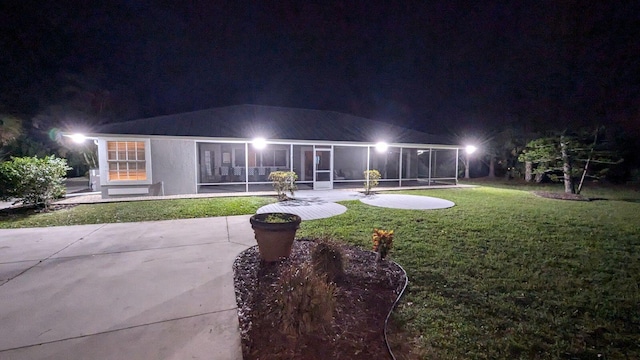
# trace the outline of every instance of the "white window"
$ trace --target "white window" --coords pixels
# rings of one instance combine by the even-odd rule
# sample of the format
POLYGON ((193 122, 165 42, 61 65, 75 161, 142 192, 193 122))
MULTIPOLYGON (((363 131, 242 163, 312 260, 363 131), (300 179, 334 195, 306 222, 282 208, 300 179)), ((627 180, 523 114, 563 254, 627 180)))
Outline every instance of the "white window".
POLYGON ((105 184, 117 184, 121 183, 134 184, 151 184, 150 159, 150 141, 147 139, 106 139, 102 141, 100 158, 101 168, 101 176, 105 184))

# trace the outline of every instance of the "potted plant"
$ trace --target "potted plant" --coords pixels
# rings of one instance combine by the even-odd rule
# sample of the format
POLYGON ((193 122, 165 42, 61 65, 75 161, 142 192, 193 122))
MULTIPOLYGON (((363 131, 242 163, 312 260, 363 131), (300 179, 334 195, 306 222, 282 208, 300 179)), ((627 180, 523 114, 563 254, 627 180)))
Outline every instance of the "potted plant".
POLYGON ((250 220, 262 259, 269 262, 278 260, 289 256, 295 235, 301 221, 301 219, 298 215, 287 213, 263 213, 253 215, 250 220))

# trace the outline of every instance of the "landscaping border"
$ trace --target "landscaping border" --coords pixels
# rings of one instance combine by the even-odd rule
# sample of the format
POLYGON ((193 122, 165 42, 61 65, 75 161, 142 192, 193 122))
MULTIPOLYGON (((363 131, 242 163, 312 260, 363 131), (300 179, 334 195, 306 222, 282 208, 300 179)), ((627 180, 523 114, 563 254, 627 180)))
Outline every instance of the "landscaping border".
POLYGON ((397 305, 404 293, 408 285, 408 276, 405 269, 401 265, 394 261, 391 261, 401 269, 404 275, 405 281, 401 291, 392 305, 385 319, 383 330, 383 334, 386 346, 390 356, 393 360, 397 360, 393 353, 389 344, 387 336, 387 332, 388 322, 391 316, 397 305))

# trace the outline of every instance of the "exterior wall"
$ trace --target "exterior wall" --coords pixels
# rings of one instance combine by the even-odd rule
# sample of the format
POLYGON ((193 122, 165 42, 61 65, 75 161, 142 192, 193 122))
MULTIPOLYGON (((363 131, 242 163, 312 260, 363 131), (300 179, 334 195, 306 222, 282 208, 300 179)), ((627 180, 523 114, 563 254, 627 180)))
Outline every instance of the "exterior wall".
POLYGON ((191 140, 167 139, 151 139, 152 175, 154 183, 163 182, 164 191, 164 195, 193 194, 197 193, 196 184, 196 150, 195 141, 191 140))

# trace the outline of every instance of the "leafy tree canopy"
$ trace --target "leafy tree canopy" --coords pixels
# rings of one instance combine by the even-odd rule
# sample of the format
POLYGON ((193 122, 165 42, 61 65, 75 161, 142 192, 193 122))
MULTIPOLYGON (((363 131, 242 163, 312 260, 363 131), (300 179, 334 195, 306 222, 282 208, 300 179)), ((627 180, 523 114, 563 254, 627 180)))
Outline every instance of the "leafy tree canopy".
POLYGON ((586 177, 598 179, 603 178, 609 170, 610 165, 620 163, 623 159, 618 159, 615 151, 611 150, 610 144, 602 139, 601 128, 591 133, 584 132, 573 134, 563 134, 539 138, 529 142, 517 159, 521 162, 531 162, 536 166, 533 173, 546 175, 553 181, 571 181, 575 178, 581 176, 582 180, 586 177))

